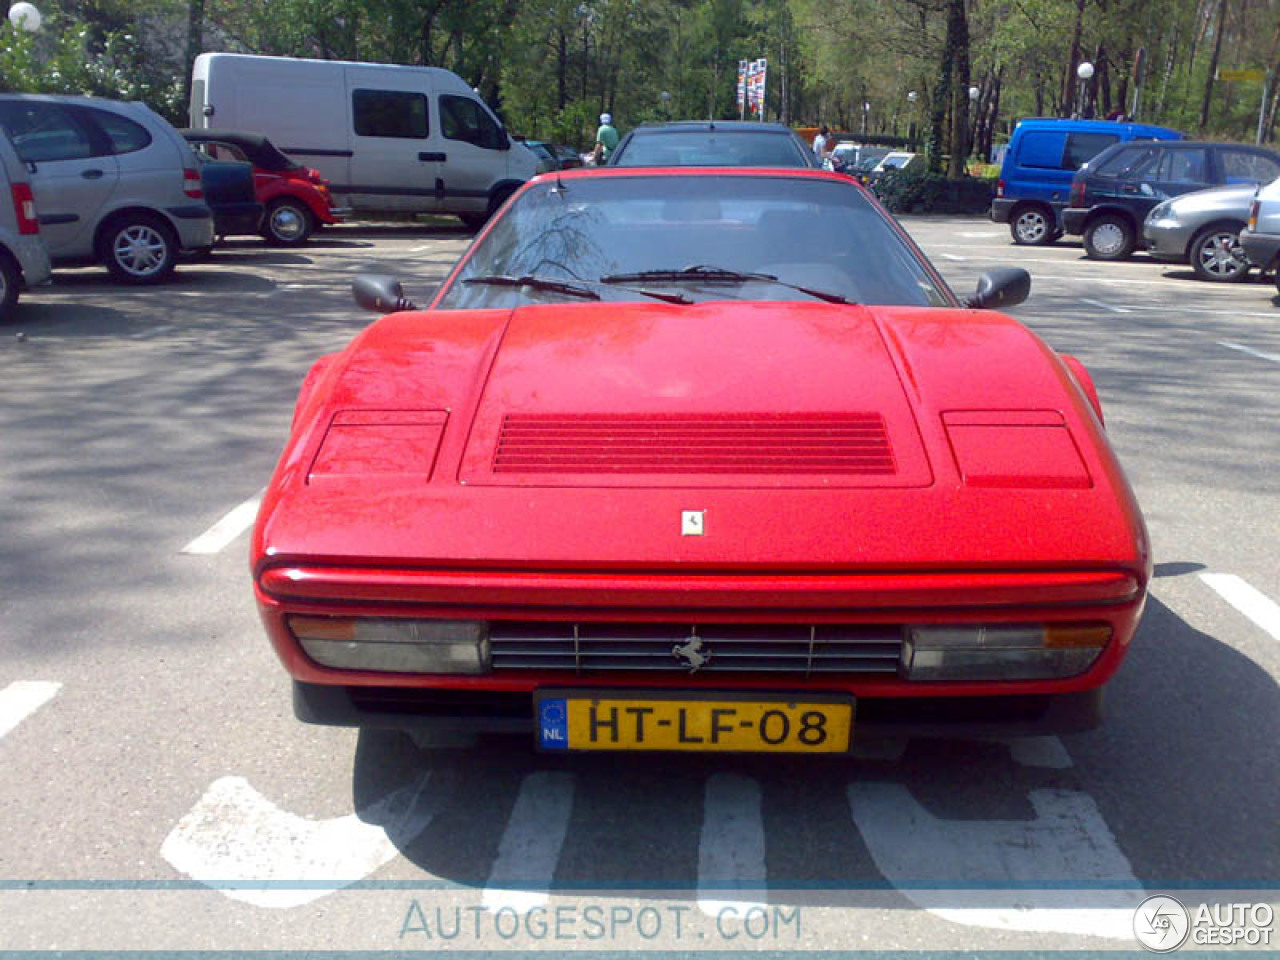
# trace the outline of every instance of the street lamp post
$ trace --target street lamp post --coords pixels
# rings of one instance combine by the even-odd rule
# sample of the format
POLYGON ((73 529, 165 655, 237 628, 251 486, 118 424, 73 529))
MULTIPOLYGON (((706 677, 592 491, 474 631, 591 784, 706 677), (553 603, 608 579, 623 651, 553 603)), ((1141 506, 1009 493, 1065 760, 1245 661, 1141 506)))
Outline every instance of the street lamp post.
POLYGON ((662 118, 664 121, 669 119, 669 104, 671 99, 671 95, 669 91, 663 90, 659 95, 661 105, 660 109, 662 118))
POLYGON ((913 90, 906 95, 911 105, 908 135, 913 147, 915 146, 917 137, 916 118, 916 105, 919 99, 919 95, 917 91, 913 90))
POLYGON ((1087 97, 1086 93, 1087 85, 1094 75, 1095 70, 1093 64, 1087 61, 1083 61, 1078 66, 1076 71, 1079 79, 1079 87, 1078 98, 1079 102, 1078 115, 1083 118, 1087 111, 1087 97))
POLYGON ((864 139, 867 133, 869 118, 869 112, 871 108, 869 101, 863 101, 862 122, 861 133, 864 139))
POLYGON ((589 37, 589 29, 594 18, 594 12, 585 2, 577 7, 577 13, 583 23, 583 64, 582 87, 582 100, 586 100, 588 91, 589 37))
POLYGON ((970 86, 967 91, 970 104, 970 111, 966 130, 968 137, 968 141, 965 145, 966 149, 966 155, 971 155, 977 138, 975 132, 977 118, 976 113, 978 101, 982 93, 978 86, 970 86))

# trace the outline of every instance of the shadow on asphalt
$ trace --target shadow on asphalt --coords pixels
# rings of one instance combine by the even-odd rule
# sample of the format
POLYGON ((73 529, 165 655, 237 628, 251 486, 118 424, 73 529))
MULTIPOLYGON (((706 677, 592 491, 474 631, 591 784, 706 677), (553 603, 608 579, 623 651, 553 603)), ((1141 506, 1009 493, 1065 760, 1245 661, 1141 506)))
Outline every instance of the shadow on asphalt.
MULTIPOLYGON (((904 788, 924 812, 962 828, 966 821, 1034 821, 1031 790, 1089 793, 1143 886, 1267 882, 1280 873, 1280 837, 1275 830, 1273 798, 1280 790, 1280 689, 1259 665, 1191 626, 1153 597, 1126 663, 1108 689, 1108 719, 1098 731, 1068 738, 1075 768, 1030 767, 1015 763, 1004 743, 914 740, 898 760, 743 757, 722 755, 551 755, 535 753, 530 738, 482 738, 469 749, 420 751, 404 733, 369 730, 359 736, 353 775, 355 809, 364 810, 389 793, 431 774, 419 800, 433 816, 425 830, 415 836, 395 835, 398 822, 385 824, 403 855, 433 877, 470 886, 485 885, 524 778, 539 771, 573 774, 572 813, 552 888, 562 890, 692 891, 697 888, 704 795, 709 776, 735 772, 761 785, 770 902, 829 903, 831 891, 860 891, 881 906, 912 906, 899 896, 882 902, 889 885, 852 820, 847 792, 851 783, 886 783, 904 788)), ((1016 877, 1023 882, 1070 888, 1078 874, 1016 877)))

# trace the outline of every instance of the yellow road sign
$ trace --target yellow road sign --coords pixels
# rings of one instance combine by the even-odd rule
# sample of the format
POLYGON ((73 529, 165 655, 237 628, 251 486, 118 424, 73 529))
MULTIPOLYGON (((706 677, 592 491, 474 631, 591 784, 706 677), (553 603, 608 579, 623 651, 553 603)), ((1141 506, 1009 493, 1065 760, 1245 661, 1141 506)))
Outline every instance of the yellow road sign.
POLYGON ((1225 82, 1261 83, 1265 80, 1266 72, 1260 69, 1248 69, 1244 70, 1219 70, 1218 79, 1225 82))

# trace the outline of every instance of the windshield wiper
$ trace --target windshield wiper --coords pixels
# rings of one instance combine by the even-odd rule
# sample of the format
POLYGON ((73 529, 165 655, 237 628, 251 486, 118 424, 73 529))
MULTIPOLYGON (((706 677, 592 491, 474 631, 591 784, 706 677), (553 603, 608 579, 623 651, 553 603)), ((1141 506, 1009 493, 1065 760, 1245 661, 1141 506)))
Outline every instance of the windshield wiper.
POLYGON ((511 287, 529 287, 536 290, 558 293, 590 300, 600 300, 601 296, 593 290, 573 283, 530 275, 519 276, 503 275, 486 275, 466 278, 462 282, 466 284, 476 284, 511 287))
MULTIPOLYGON (((602 282, 585 280, 565 281, 531 275, 516 276, 504 275, 485 275, 463 279, 462 283, 513 287, 526 286, 539 290, 561 293, 591 300, 601 300, 601 296, 589 288, 602 282)), ((620 288, 636 294, 667 303, 686 305, 693 303, 691 299, 679 293, 668 293, 626 286, 620 288)))
POLYGON ((611 284, 651 281, 656 282, 742 283, 753 282, 767 282, 789 288, 829 303, 846 304, 852 302, 842 295, 790 283, 770 274, 737 271, 706 265, 695 265, 676 270, 659 269, 607 275, 600 278, 600 283, 611 284))

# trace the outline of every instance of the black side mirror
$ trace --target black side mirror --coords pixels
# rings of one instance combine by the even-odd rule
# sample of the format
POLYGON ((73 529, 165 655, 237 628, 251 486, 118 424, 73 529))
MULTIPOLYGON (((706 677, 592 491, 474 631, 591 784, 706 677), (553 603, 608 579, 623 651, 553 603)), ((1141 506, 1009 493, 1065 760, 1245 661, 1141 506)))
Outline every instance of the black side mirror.
POLYGON ((398 280, 390 275, 364 274, 357 277, 352 284, 353 295, 356 303, 365 310, 382 314, 417 309, 416 305, 404 298, 403 288, 398 280))
POLYGON ((1030 274, 1023 268, 997 268, 983 273, 978 280, 975 294, 964 303, 967 307, 975 309, 1002 309, 1014 306, 1026 300, 1030 293, 1031 281, 1030 274))

